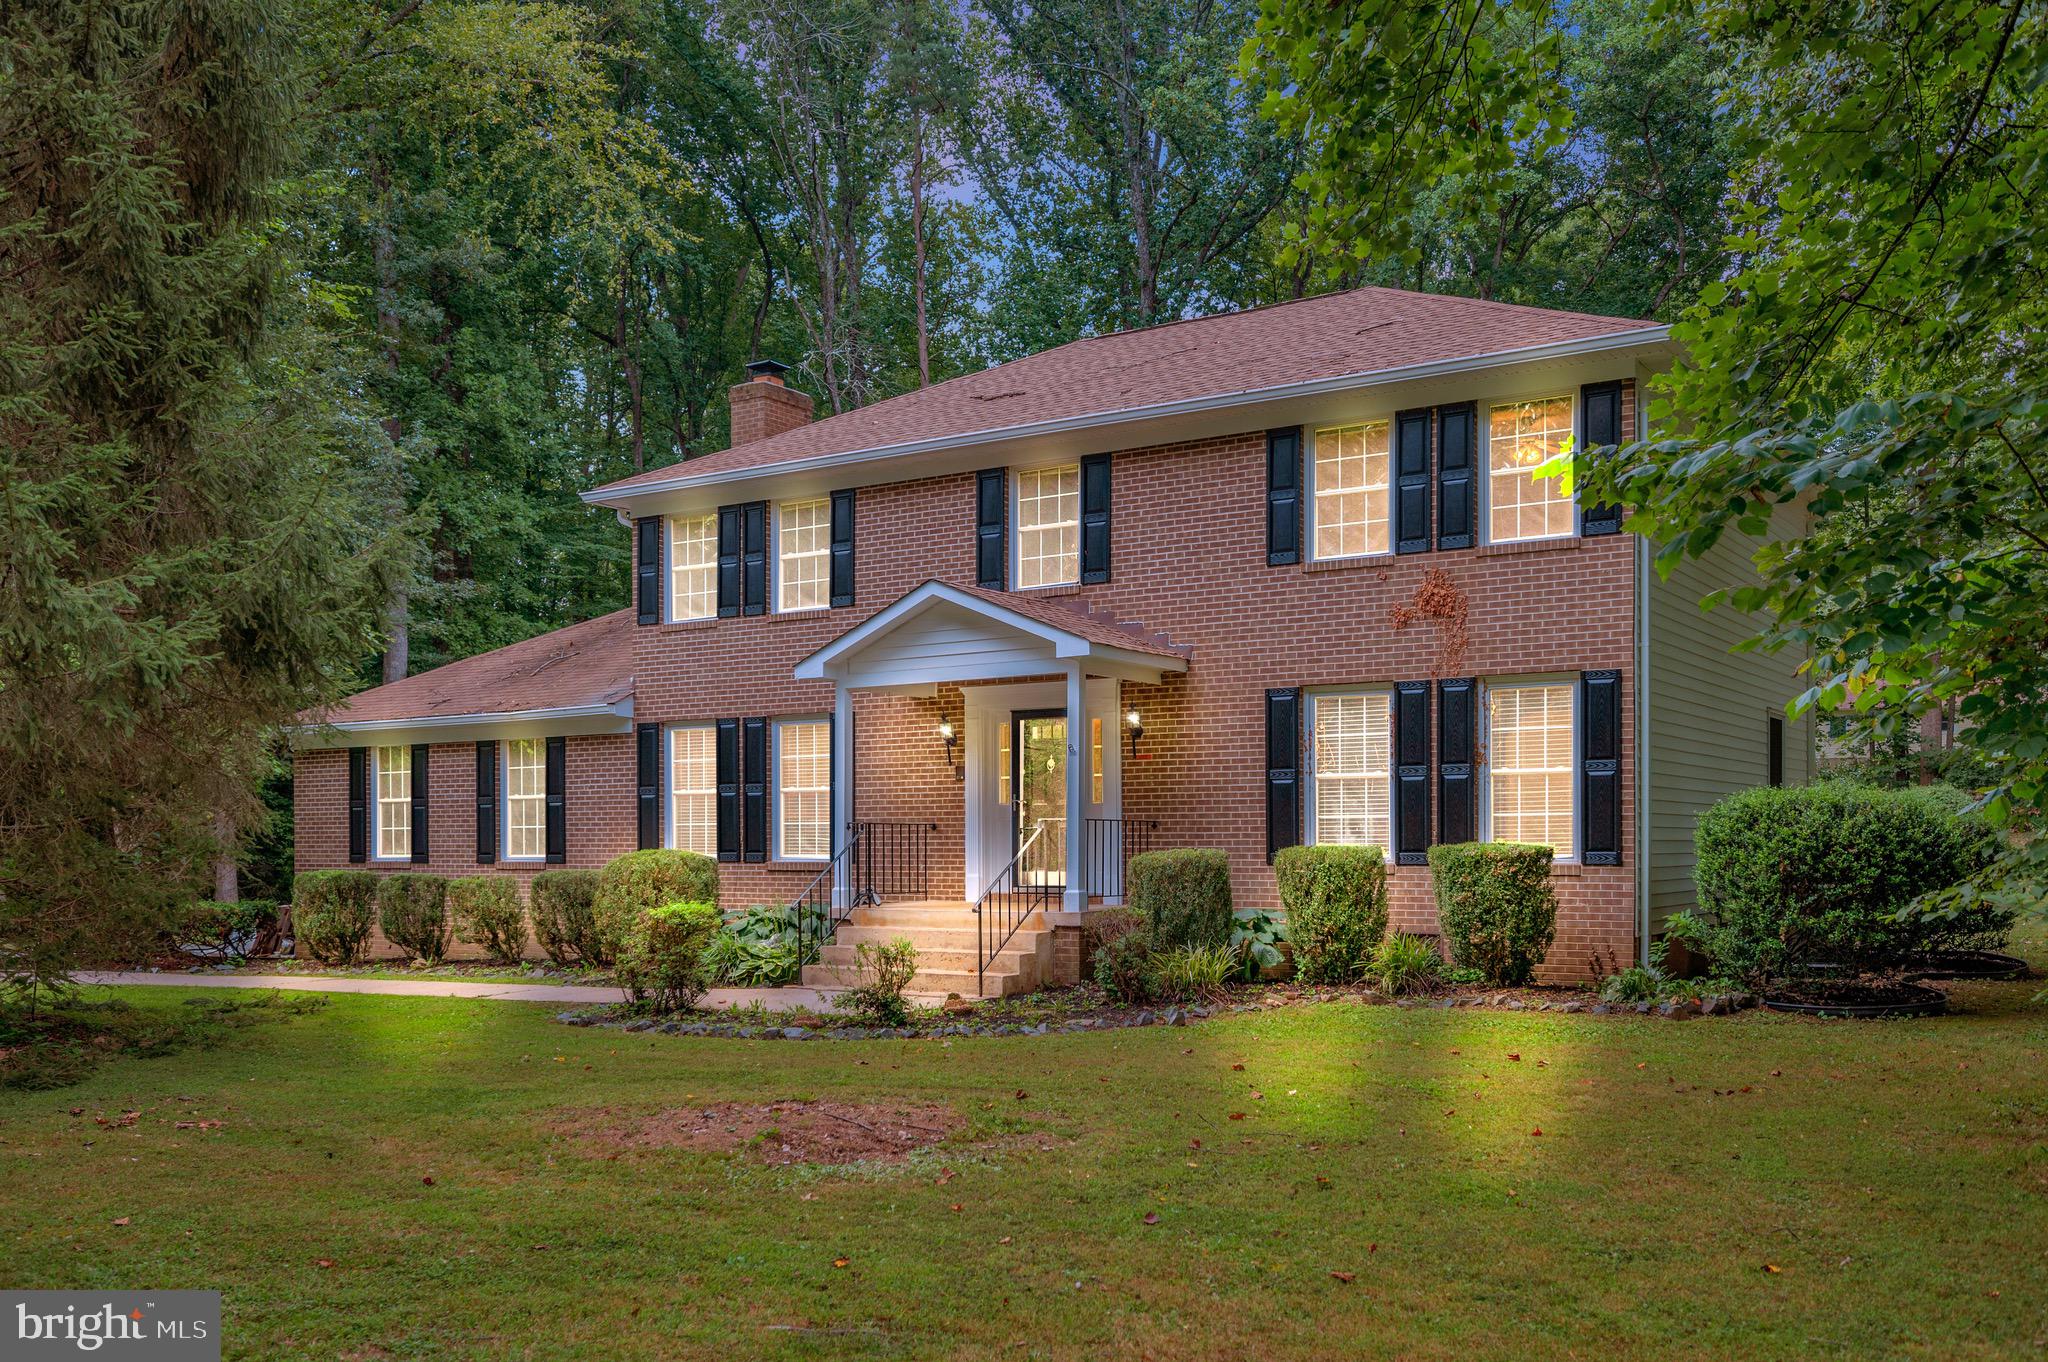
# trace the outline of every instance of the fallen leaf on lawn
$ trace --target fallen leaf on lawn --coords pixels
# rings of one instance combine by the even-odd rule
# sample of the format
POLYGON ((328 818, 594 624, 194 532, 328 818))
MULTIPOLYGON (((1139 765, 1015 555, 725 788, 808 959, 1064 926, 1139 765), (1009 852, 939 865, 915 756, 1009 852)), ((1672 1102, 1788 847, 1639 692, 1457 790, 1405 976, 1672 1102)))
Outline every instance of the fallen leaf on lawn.
POLYGON ((957 1213, 963 1211, 963 1203, 952 1203, 950 1207, 950 1211, 957 1213))
POLYGON ((948 1167, 942 1167, 937 1178, 937 1185, 943 1185, 953 1179, 955 1175, 954 1171, 948 1167))
POLYGON ((326 1258, 319 1258, 315 1260, 315 1266, 322 1269, 328 1269, 333 1268, 336 1264, 335 1260, 326 1258))
POLYGON ((432 1187, 435 1183, 435 1179, 430 1175, 423 1175, 421 1179, 422 1185, 432 1187))
POLYGON ((1254 1091, 1251 1094, 1251 1100, 1263 1100, 1263 1092, 1254 1091))
POLYGON ((1243 1071, 1245 1067, 1243 1063, 1235 1063, 1231 1066, 1233 1071, 1243 1071))
POLYGON ((1328 1275, 1342 1283, 1349 1284, 1355 1280, 1355 1274, 1351 1272, 1331 1270, 1328 1275))
POLYGON ((1521 1058, 1520 1054, 1515 1052, 1511 1052, 1507 1055, 1507 1059, 1512 1062, 1519 1062, 1521 1058))
POLYGON ((1376 1241, 1369 1244, 1368 1252, 1369 1256, 1376 1253, 1377 1249, 1377 1244, 1376 1241))
POLYGON ((1775 1077, 1782 1076, 1782 1071, 1777 1069, 1773 1069, 1770 1076, 1775 1077))
POLYGON ((1002 1237, 998 1240, 999 1245, 1007 1245, 1012 1243, 1012 1237, 1007 1235, 1002 1237))
POLYGON ((1190 1140, 1190 1148, 1198 1150, 1202 1147, 1202 1143, 1199 1138, 1190 1140))
POLYGON ((1778 1274, 1782 1272, 1781 1267, 1775 1264, 1766 1263, 1763 1270, 1768 1274, 1778 1274))
POLYGON ((1327 1176, 1321 1175, 1317 1175, 1315 1179, 1318 1186, 1327 1188, 1331 1185, 1330 1180, 1327 1176))
POLYGON ((1242 1112, 1234 1112, 1229 1114, 1228 1119, 1233 1121, 1237 1121, 1246 1119, 1246 1113, 1242 1112))
POLYGON ((1015 1094, 1016 1100, 1026 1100, 1028 1096, 1027 1092, 1022 1089, 1018 1089, 1015 1094))
POLYGON ((125 1216, 113 1219, 112 1223, 117 1226, 128 1226, 131 1222, 131 1217, 125 1216))
POLYGON ((1639 1070, 1647 1068, 1646 1063, 1640 1062, 1636 1066, 1639 1070))
POLYGON ((1540 1127, 1532 1128, 1530 1133, 1532 1137, 1541 1137, 1543 1133, 1540 1127))
POLYGON ((1143 1222, 1147 1225, 1154 1225, 1159 1223, 1160 1217, 1156 1212, 1147 1212, 1143 1218, 1143 1222))
POLYGON ((83 1114, 85 1108, 79 1107, 74 1107, 69 1109, 69 1115, 76 1117, 83 1114))
POLYGON ((834 1259, 832 1264, 834 1268, 844 1268, 849 1265, 850 1259, 843 1257, 839 1257, 834 1259))

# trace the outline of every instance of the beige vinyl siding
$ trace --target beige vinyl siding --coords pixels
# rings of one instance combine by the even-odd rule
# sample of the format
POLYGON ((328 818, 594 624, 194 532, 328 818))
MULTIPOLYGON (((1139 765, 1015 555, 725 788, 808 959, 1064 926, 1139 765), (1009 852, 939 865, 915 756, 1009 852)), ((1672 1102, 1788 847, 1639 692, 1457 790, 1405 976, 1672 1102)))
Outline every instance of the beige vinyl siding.
MULTIPOLYGON (((1715 589, 1752 584, 1756 580, 1749 556, 1756 542, 1730 533, 1702 558, 1685 562, 1666 581, 1649 574, 1648 745, 1648 911, 1650 936, 1660 935, 1666 916, 1693 905, 1694 831, 1698 814, 1726 794, 1767 783, 1768 721, 1805 687, 1797 671, 1804 654, 1732 652, 1733 646, 1756 633, 1762 621, 1723 605, 1703 613, 1698 602, 1715 589)), ((1785 722, 1784 782, 1803 785, 1810 777, 1816 727, 1810 715, 1785 722)), ((1804 512, 1780 507, 1773 524, 1773 538, 1793 537, 1803 524, 1804 512)))

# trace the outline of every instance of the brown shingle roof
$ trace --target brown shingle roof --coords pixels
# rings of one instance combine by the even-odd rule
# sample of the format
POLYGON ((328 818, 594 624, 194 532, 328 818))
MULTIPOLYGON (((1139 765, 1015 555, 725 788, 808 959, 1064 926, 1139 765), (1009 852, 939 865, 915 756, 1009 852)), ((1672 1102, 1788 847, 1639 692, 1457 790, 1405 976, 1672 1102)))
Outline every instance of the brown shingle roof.
POLYGON ((632 632, 635 627, 634 610, 624 609, 358 693, 324 716, 307 716, 306 721, 342 724, 507 713, 614 703, 632 694, 632 632))
POLYGON ((1077 597, 1039 595, 1029 591, 1005 592, 948 583, 961 592, 1106 647, 1122 648, 1158 655, 1190 657, 1193 650, 1139 624, 1117 621, 1112 615, 1092 609, 1077 597))
POLYGON ((1296 384, 1469 358, 1632 331, 1654 323, 1370 286, 1324 296, 1076 341, 980 372, 964 375, 772 437, 614 482, 591 495, 629 491, 646 484, 933 440, 969 437, 1035 423, 1102 416, 1168 403, 1244 394, 1296 384))

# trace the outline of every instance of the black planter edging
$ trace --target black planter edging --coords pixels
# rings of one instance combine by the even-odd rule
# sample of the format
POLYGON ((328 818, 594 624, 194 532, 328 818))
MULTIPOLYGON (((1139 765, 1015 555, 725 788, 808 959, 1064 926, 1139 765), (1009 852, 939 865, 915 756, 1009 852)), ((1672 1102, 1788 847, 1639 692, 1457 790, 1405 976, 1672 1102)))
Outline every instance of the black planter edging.
POLYGON ((629 1032, 732 1039, 837 1040, 907 1039, 914 1040, 1062 1034, 1146 1026, 1181 1026, 1213 1015, 1213 1008, 1168 1006, 1155 1011, 1144 1010, 1130 1016, 1075 1018, 1058 1022, 1044 1021, 1034 1024, 957 1022, 931 1027, 875 1027, 852 1024, 807 1027, 701 1021, 659 1020, 652 1018, 618 1018, 576 1011, 559 1012, 554 1020, 571 1026, 621 1029, 629 1032))
POLYGON ((1940 1015, 1946 1011, 1948 998, 1937 990, 1912 984, 1899 984, 1892 987, 1909 991, 1918 996, 1889 1003, 1866 1004, 1811 1002, 1789 997, 1765 995, 1762 1006, 1773 1011, 1847 1019, 1883 1019, 1940 1015))
POLYGON ((2024 977, 2028 970, 2026 963, 2017 957, 1989 951, 1944 951, 1920 953, 1902 958, 1897 962, 1902 978, 1910 981, 1928 979, 1971 981, 2000 981, 2024 977))

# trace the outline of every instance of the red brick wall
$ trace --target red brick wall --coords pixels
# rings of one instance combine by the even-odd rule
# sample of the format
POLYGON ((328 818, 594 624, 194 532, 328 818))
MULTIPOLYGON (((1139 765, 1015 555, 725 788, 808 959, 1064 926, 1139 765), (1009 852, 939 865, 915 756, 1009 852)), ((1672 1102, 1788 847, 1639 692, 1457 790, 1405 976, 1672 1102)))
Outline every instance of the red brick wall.
MULTIPOLYGON (((1559 867, 1559 934, 1546 973, 1581 976, 1596 949, 1626 962, 1634 955, 1634 807, 1633 540, 1624 536, 1275 568, 1265 562, 1264 435, 1250 433, 1119 453, 1113 463, 1113 582, 1062 591, 1194 648, 1190 670, 1156 687, 1125 685, 1122 699, 1145 716, 1140 756, 1124 764, 1124 813, 1159 820, 1159 845, 1213 845, 1229 851, 1240 905, 1276 905, 1276 887, 1264 854, 1264 692, 1268 687, 1390 683, 1446 674, 1492 676, 1615 668, 1623 677, 1623 867, 1559 867), (1394 608, 1412 600, 1430 569, 1443 569, 1469 601, 1468 651, 1446 671, 1435 625, 1394 626, 1394 608)), ((974 477, 968 474, 862 489, 857 498, 857 607, 646 627, 635 631, 636 718, 662 724, 754 715, 827 715, 832 686, 792 679, 797 661, 927 579, 973 583, 974 477)), ((934 822, 933 889, 944 896, 962 876, 963 786, 948 769, 936 729, 943 716, 964 732, 960 689, 943 687, 934 699, 865 695, 856 700, 858 818, 934 822)), ((571 739, 571 864, 595 864, 634 845, 632 754, 629 739, 571 739), (579 762, 579 744, 606 756, 579 762)), ((299 865, 341 863, 345 764, 335 752, 301 759, 299 865)), ((465 759, 442 763, 436 748, 435 803, 453 806, 435 838, 435 869, 474 874, 465 759)), ((729 907, 787 897, 817 874, 815 862, 725 865, 722 896, 729 907)), ((1393 867, 1390 876, 1394 927, 1428 933, 1436 926, 1426 867, 1393 867)))

